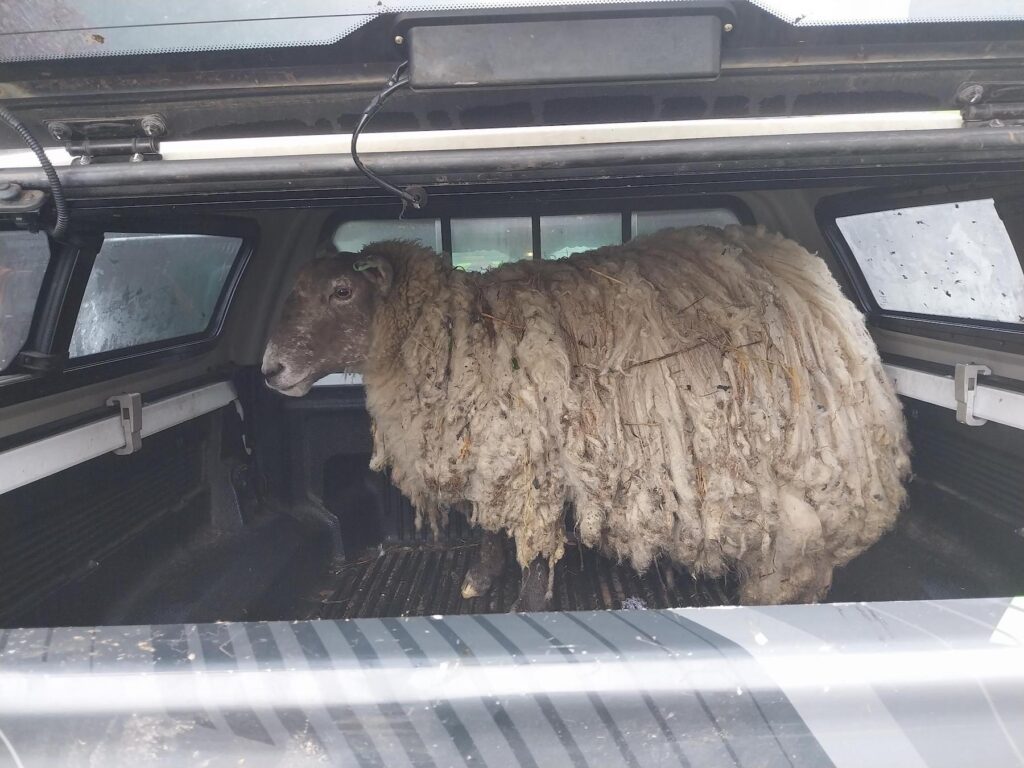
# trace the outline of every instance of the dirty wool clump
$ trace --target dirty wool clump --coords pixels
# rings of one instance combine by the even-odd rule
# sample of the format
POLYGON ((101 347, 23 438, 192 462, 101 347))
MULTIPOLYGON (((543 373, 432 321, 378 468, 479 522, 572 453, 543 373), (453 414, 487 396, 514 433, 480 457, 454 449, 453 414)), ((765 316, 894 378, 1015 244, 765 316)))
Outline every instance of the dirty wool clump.
POLYGON ((522 261, 481 274, 452 270, 433 252, 405 242, 377 243, 363 251, 390 258, 396 269, 393 288, 374 313, 364 379, 375 432, 373 467, 390 469, 397 485, 432 526, 442 525, 445 507, 466 501, 473 524, 512 535, 522 566, 544 556, 552 565, 563 556, 567 507, 581 542, 644 571, 661 557, 710 577, 737 572, 744 603, 818 600, 830 586, 832 571, 871 545, 892 525, 905 498, 908 450, 901 409, 858 311, 842 294, 823 262, 795 243, 760 228, 698 228, 663 232, 557 261, 522 261))

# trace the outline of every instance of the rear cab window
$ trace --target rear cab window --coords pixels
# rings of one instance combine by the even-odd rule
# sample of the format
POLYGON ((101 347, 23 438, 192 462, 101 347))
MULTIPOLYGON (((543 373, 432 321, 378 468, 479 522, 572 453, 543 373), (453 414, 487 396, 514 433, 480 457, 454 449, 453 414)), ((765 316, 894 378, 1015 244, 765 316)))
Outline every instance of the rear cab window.
POLYGON ((651 234, 664 229, 703 225, 722 228, 742 223, 734 211, 726 207, 530 216, 484 217, 450 217, 431 219, 381 220, 351 220, 342 222, 333 230, 332 241, 338 251, 357 252, 372 242, 398 239, 414 241, 438 251, 449 251, 452 267, 469 271, 483 271, 511 262, 527 259, 561 259, 573 254, 623 242, 634 237, 651 234))
POLYGON ((528 217, 510 218, 451 219, 451 237, 452 241, 451 256, 453 267, 470 271, 485 271, 505 263, 534 258, 532 218, 528 217))
POLYGON ((638 211, 633 213, 631 219, 631 232, 633 237, 651 234, 664 229, 697 226, 708 226, 723 228, 741 223, 733 210, 722 207, 716 208, 674 210, 638 211))
POLYGON ((846 243, 874 303, 882 312, 1014 324, 1024 323, 1024 271, 1006 226, 992 198, 889 209, 836 217, 835 224, 846 243))
POLYGON ((356 220, 343 222, 335 230, 332 240, 336 249, 341 252, 357 253, 370 243, 388 240, 409 240, 439 251, 442 247, 441 221, 436 219, 391 221, 373 220, 356 220))
POLYGON ((50 251, 46 236, 40 233, 9 231, 0 233, 0 375, 9 368, 23 347, 28 338, 36 305, 50 258, 50 251))
POLYGON ((622 215, 615 213, 593 214, 550 216, 541 216, 539 222, 542 247, 542 259, 559 259, 568 257, 576 253, 621 243, 623 239, 623 228, 622 215))

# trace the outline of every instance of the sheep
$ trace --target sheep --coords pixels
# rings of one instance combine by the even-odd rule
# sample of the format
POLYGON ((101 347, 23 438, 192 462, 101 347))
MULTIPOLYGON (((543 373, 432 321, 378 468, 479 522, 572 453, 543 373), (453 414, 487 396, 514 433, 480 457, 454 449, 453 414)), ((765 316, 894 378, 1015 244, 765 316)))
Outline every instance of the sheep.
POLYGON ((823 261, 792 241, 758 227, 672 229, 555 261, 519 261, 480 274, 453 269, 435 252, 406 241, 377 242, 360 251, 315 258, 301 270, 263 357, 267 385, 297 397, 328 371, 362 372, 375 443, 371 467, 391 470, 393 481, 435 531, 445 523, 448 506, 465 503, 471 522, 492 534, 484 541, 489 553, 465 578, 463 594, 480 594, 500 567, 493 536, 511 535, 524 576, 519 608, 542 609, 550 599, 555 564, 565 552, 567 509, 579 541, 642 572, 661 560, 713 578, 735 573, 743 604, 817 601, 827 593, 834 570, 867 548, 892 527, 905 500, 909 448, 900 405, 859 312, 843 295, 823 261))

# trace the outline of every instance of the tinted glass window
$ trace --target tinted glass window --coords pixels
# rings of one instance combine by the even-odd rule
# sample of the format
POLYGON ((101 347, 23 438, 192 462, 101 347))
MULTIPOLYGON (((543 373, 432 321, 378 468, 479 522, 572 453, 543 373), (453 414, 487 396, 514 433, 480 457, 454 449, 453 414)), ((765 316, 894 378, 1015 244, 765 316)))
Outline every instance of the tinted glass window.
POLYGON ((358 252, 367 244, 384 240, 400 239, 417 241, 437 251, 441 250, 441 224, 438 219, 422 220, 368 220, 344 222, 336 229, 333 240, 335 246, 339 251, 358 252))
POLYGON ((632 213, 632 232, 634 237, 654 233, 664 229, 704 225, 722 228, 740 223, 734 212, 727 208, 710 208, 669 211, 641 211, 632 213))
POLYGON ((46 235, 21 232, 0 232, 0 371, 6 370, 24 345, 28 335, 42 282, 50 257, 46 235))
POLYGON ((533 258, 532 235, 532 219, 525 218, 514 218, 453 219, 451 223, 452 239, 452 263, 454 267, 472 271, 483 271, 507 262, 533 258))
POLYGON ((1024 272, 1005 227, 991 199, 882 211, 837 218, 836 222, 858 263, 876 302, 883 309, 961 318, 1018 323, 1024 322, 1024 272))
POLYGON ((70 347, 70 357, 79 357, 203 332, 208 328, 226 280, 242 245, 240 238, 189 234, 111 234, 107 235, 95 262, 83 299, 70 347))
POLYGON ((540 222, 542 253, 544 259, 561 259, 576 253, 595 249, 603 246, 622 243, 622 216, 616 213, 541 217, 540 222))

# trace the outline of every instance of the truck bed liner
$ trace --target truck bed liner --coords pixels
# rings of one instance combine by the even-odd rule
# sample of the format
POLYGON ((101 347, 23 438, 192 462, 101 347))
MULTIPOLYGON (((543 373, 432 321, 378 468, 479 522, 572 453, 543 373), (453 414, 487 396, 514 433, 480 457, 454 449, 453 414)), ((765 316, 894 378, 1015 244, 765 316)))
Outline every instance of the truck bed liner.
MULTIPOLYGON (((517 597, 521 572, 509 546, 505 570, 488 595, 466 600, 459 594, 463 577, 475 558, 478 545, 472 538, 452 543, 417 542, 371 549, 340 567, 320 592, 317 601, 307 618, 370 618, 442 614, 507 613, 517 597)), ((695 579, 677 573, 671 586, 665 574, 652 569, 641 577, 626 563, 618 564, 584 547, 570 545, 556 569, 552 610, 591 610, 633 608, 664 608, 711 605, 736 602, 727 583, 695 579)))

